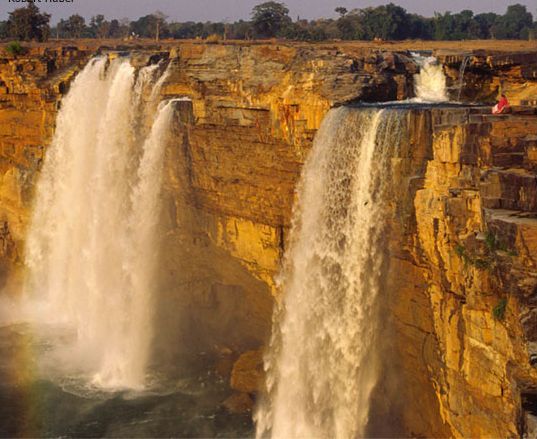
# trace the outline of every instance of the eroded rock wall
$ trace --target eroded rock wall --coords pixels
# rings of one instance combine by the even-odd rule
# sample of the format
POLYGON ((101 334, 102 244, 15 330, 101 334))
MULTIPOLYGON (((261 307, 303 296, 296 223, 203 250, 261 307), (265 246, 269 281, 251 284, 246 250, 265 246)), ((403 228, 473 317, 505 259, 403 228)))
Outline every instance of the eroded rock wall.
MULTIPOLYGON (((537 117, 519 115, 491 118, 479 110, 449 108, 408 112, 408 144, 396 164, 405 183, 393 197, 398 220, 393 222, 385 306, 387 355, 390 359, 376 393, 375 410, 394 421, 391 431, 373 423, 370 430, 377 434, 402 433, 412 436, 515 436, 531 421, 521 408, 532 403, 537 381, 529 356, 537 354, 537 313, 534 308, 537 281, 534 214, 536 209, 537 117), (389 405, 381 397, 391 395, 389 405)), ((348 102, 403 99, 412 95, 412 75, 417 71, 407 54, 378 50, 343 51, 336 47, 277 45, 208 45, 185 43, 173 48, 137 53, 132 62, 140 66, 159 59, 170 59, 170 75, 162 90, 163 97, 188 97, 177 108, 176 125, 166 153, 162 231, 163 242, 157 315, 165 330, 159 331, 155 344, 159 357, 184 358, 187 352, 211 351, 219 357, 219 369, 228 378, 234 362, 245 352, 238 364, 259 364, 259 354, 270 332, 272 304, 278 294, 274 280, 285 246, 299 174, 322 118, 332 106, 348 102)), ((0 59, 0 228, 1 278, 14 292, 19 269, 36 177, 53 130, 59 102, 74 74, 93 52, 64 49, 60 51, 32 53, 21 59, 0 59)), ((232 383, 241 393, 251 391, 252 373, 235 366, 232 383)), ((496 88, 487 88, 480 94, 489 96, 496 88)), ((531 86, 535 80, 519 76, 531 86)))
POLYGON ((429 297, 433 326, 431 333, 438 345, 439 362, 429 368, 440 405, 440 414, 455 437, 512 437, 522 434, 525 415, 521 409, 521 393, 535 387, 537 373, 530 363, 531 346, 536 334, 528 320, 534 315, 533 305, 536 284, 534 236, 537 231, 537 223, 531 210, 532 186, 525 181, 535 179, 527 170, 530 165, 537 123, 537 117, 509 116, 504 118, 475 114, 470 110, 433 111, 433 158, 427 162, 423 187, 417 191, 414 203, 416 214, 415 261, 426 268, 423 287, 429 297))
POLYGON ((461 100, 465 102, 493 102, 498 100, 501 93, 505 94, 513 105, 531 105, 535 107, 537 103, 537 51, 497 52, 480 50, 456 51, 443 49, 436 51, 435 54, 444 66, 452 99, 461 100))
POLYGON ((63 47, 56 50, 35 48, 23 56, 13 57, 0 57, 0 227, 0 287, 10 284, 6 291, 12 292, 20 288, 20 271, 25 235, 28 223, 35 180, 47 147, 53 135, 59 102, 77 71, 87 62, 90 52, 76 48, 63 47))
MULTIPOLYGON (((181 323, 170 327, 171 338, 185 341, 184 348, 190 351, 198 349, 219 353, 226 352, 235 360, 243 353, 262 350, 270 334, 274 299, 277 294, 275 282, 290 225, 296 185, 315 133, 327 111, 334 105, 359 99, 395 99, 408 96, 415 67, 406 56, 390 53, 380 53, 352 56, 332 50, 317 50, 280 46, 255 46, 249 47, 184 45, 170 52, 169 77, 162 90, 163 97, 189 98, 180 105, 184 121, 177 128, 177 136, 170 144, 165 187, 166 215, 163 271, 161 275, 164 303, 172 304, 161 309, 162 320, 181 323), (177 319, 177 310, 181 310, 182 318, 177 319)), ((232 382, 240 391, 242 379, 236 375, 232 382)))

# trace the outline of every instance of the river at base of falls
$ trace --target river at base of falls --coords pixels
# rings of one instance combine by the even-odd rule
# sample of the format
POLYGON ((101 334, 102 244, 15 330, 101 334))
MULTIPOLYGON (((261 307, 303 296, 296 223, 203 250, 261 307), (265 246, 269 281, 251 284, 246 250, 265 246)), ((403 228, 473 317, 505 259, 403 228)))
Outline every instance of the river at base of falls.
POLYGON ((231 394, 226 380, 214 373, 209 359, 199 354, 195 368, 191 366, 188 373, 183 367, 174 370, 153 370, 152 383, 145 392, 127 391, 104 391, 88 386, 88 377, 63 374, 61 361, 55 354, 57 345, 69 341, 70 334, 56 328, 43 326, 33 329, 24 323, 0 327, 0 437, 240 437, 253 436, 254 429, 250 414, 232 415, 220 405, 231 394))

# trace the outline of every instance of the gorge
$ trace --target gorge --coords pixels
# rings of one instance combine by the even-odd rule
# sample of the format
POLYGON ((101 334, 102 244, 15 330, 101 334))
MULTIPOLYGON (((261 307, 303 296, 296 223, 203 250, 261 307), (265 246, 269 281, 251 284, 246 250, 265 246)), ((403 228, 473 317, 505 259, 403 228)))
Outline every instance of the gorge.
POLYGON ((41 435, 174 436, 254 435, 251 410, 256 411, 258 435, 371 436, 520 436, 531 430, 537 376, 532 364, 535 351, 535 174, 537 119, 532 101, 537 89, 537 52, 528 48, 513 53, 476 51, 470 56, 443 48, 435 50, 431 74, 440 85, 419 105, 413 102, 415 75, 425 72, 406 48, 339 45, 183 43, 172 47, 37 47, 24 56, 0 59, 2 274, 2 343, 12 354, 2 368, 2 400, 16 408, 1 413, 5 435, 41 435), (44 365, 35 359, 52 351, 42 339, 28 349, 28 338, 41 338, 12 317, 29 268, 36 292, 71 293, 76 302, 58 296, 52 316, 98 322, 96 329, 83 324, 102 367, 90 368, 96 389, 44 378, 44 365), (502 87, 515 106, 512 115, 492 117, 488 107, 440 103, 459 94, 461 64, 467 59, 460 99, 468 103, 489 103, 502 87), (135 342, 137 354, 150 345, 148 356, 105 359, 107 350, 118 354, 117 339, 135 342), (51 399, 76 408, 50 422, 51 399), (148 370, 158 378, 142 390, 136 390, 148 370), (65 154, 54 169, 49 164, 64 144, 65 154), (287 310, 275 315, 273 336, 272 308, 287 310), (263 351, 270 367, 264 377, 263 351), (115 420, 105 414, 112 409, 119 414, 115 420), (66 270, 63 256, 76 266, 66 270), (71 113, 71 130, 64 120, 71 113))

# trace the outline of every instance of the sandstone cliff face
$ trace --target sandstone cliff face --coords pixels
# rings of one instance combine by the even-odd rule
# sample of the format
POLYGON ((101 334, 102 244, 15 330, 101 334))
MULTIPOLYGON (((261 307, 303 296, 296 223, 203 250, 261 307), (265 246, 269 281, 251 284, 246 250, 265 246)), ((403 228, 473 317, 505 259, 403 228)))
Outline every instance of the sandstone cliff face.
POLYGON ((452 98, 462 100, 466 102, 493 102, 498 99, 500 93, 505 93, 513 105, 529 104, 535 106, 537 99, 537 53, 534 51, 508 53, 494 52, 479 50, 473 50, 461 52, 457 52, 446 50, 439 50, 435 54, 443 65, 450 85, 452 98))
MULTIPOLYGON (((303 164, 322 118, 332 106, 349 102, 395 100, 413 96, 412 77, 416 70, 407 53, 307 45, 206 45, 189 43, 137 53, 132 60, 138 66, 145 65, 152 56, 170 60, 170 75, 162 90, 163 97, 187 97, 191 100, 178 103, 176 123, 166 154, 162 230, 163 240, 157 316, 164 327, 155 340, 157 355, 174 359, 198 349, 213 353, 221 363, 238 360, 234 368, 221 366, 237 391, 250 393, 259 375, 244 368, 263 346, 270 332, 272 305, 278 294, 275 282, 290 223, 295 188, 303 164)), ((537 379, 529 357, 537 354, 537 314, 535 310, 537 235, 533 215, 536 209, 537 117, 520 115, 492 118, 477 110, 449 108, 408 112, 408 144, 398 163, 401 185, 389 250, 391 256, 385 309, 390 323, 386 329, 388 363, 374 400, 374 411, 393 420, 398 432, 418 436, 514 436, 533 420, 521 408, 532 405, 537 379)), ((35 180, 53 129, 59 102, 70 80, 92 51, 63 49, 56 52, 41 51, 18 59, 0 58, 0 229, 1 279, 13 290, 21 260, 35 180)), ((498 84, 523 84, 525 92, 536 85, 531 58, 502 60, 503 54, 474 55, 465 76, 467 99, 489 99, 497 92, 498 84)), ((461 59, 439 55, 455 85, 461 59)), ((392 432, 372 423, 371 433, 392 432)), ((236 396, 241 406, 249 406, 251 398, 236 396)))
POLYGON ((530 355, 536 333, 528 321, 534 313, 532 302, 536 285, 534 236, 537 231, 537 223, 528 211, 531 205, 533 185, 525 181, 536 179, 527 172, 537 124, 536 117, 512 116, 504 119, 476 114, 471 110, 433 111, 432 159, 428 160, 422 188, 417 191, 414 201, 417 228, 413 243, 415 263, 427 267, 423 279, 432 312, 433 327, 430 334, 436 341, 439 355, 437 364, 428 366, 440 404, 440 416, 449 425, 451 434, 458 437, 477 436, 509 437, 521 434, 524 416, 521 410, 521 393, 534 387, 537 375, 530 363, 530 355))
POLYGON ((76 73, 86 62, 91 52, 72 48, 63 48, 56 49, 33 49, 25 55, 14 58, 6 55, 0 58, 0 204, 1 208, 0 219, 1 230, 0 253, 0 286, 8 282, 17 282, 16 273, 21 263, 23 244, 28 221, 34 182, 46 148, 52 138, 59 101, 68 88, 69 83, 76 73))
POLYGON ((318 49, 280 46, 184 45, 170 52, 169 77, 162 90, 163 97, 186 97, 191 100, 180 104, 178 133, 168 149, 165 189, 166 209, 163 270, 161 275, 163 296, 175 304, 162 309, 162 319, 168 321, 182 309, 181 325, 167 331, 185 342, 182 347, 192 350, 193 345, 234 351, 236 357, 242 352, 261 349, 270 334, 273 300, 277 293, 274 279, 277 274, 290 224, 295 188, 316 130, 327 111, 334 105, 360 99, 396 99, 408 96, 415 67, 404 54, 382 53, 347 55, 332 49, 318 49), (177 294, 178 288, 187 289, 189 294, 177 294))

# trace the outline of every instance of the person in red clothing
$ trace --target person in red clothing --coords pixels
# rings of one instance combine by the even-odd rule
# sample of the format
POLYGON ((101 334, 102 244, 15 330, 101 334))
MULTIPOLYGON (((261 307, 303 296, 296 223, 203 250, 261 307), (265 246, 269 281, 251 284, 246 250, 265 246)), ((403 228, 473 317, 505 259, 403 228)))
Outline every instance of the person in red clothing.
POLYGON ((501 94, 501 98, 497 104, 493 107, 492 112, 494 114, 499 114, 506 113, 510 110, 510 106, 505 94, 501 94))

